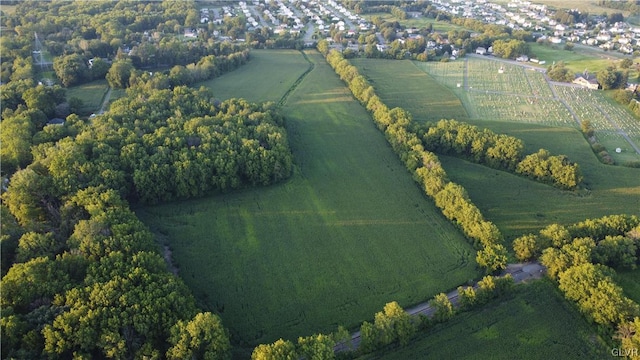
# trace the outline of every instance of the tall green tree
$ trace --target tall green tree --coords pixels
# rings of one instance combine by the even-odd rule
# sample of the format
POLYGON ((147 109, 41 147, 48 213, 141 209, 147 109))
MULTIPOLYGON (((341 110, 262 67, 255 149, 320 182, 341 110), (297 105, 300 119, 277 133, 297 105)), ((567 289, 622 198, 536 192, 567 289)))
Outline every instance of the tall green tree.
POLYGON ((106 78, 110 86, 114 88, 127 88, 129 85, 129 80, 132 74, 135 69, 132 62, 130 58, 125 59, 117 60, 113 62, 106 75, 106 78))
POLYGON ((217 360, 230 359, 230 354, 231 346, 229 339, 228 332, 223 327, 219 317, 209 312, 195 314, 197 315, 187 323, 181 320, 176 323, 171 330, 171 334, 169 341, 172 345, 168 350, 166 355, 168 359, 200 359, 217 360))
POLYGON ((89 79, 89 70, 84 57, 78 54, 72 54, 54 58, 53 67, 57 76, 65 87, 67 87, 84 82, 89 79))

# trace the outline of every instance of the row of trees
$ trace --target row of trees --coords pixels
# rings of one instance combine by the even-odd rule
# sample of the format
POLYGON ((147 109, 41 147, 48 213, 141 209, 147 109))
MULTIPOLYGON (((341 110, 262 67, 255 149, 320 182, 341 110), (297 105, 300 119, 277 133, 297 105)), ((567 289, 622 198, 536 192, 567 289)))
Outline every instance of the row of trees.
POLYGON ((496 134, 487 129, 480 130, 475 126, 453 120, 442 120, 434 124, 428 124, 424 126, 423 144, 427 150, 443 154, 458 156, 477 163, 527 176, 539 181, 549 183, 564 189, 573 189, 583 180, 578 165, 570 162, 564 155, 552 156, 547 150, 541 149, 538 153, 524 156, 524 143, 518 138, 502 134, 496 134))
POLYGON ((224 73, 231 71, 244 64, 249 60, 249 49, 240 50, 226 55, 208 55, 199 59, 197 62, 185 65, 176 65, 166 72, 149 72, 137 70, 130 58, 126 58, 114 61, 106 75, 106 78, 110 86, 114 88, 126 88, 130 86, 140 87, 146 90, 155 89, 166 89, 178 86, 189 85, 214 78, 224 73))
POLYGON ((638 256, 636 252, 640 245, 637 241, 640 237, 640 220, 637 216, 622 215, 611 215, 595 219, 588 219, 578 223, 567 226, 552 224, 540 230, 538 234, 527 234, 517 238, 512 242, 516 257, 520 260, 526 261, 538 258, 544 250, 551 247, 559 249, 577 239, 590 239, 593 244, 593 249, 599 258, 607 261, 600 262, 613 267, 624 267, 635 268, 638 256), (636 260, 630 262, 610 262, 614 257, 605 254, 626 253, 618 259, 629 258, 636 260))
MULTIPOLYGON (((297 345, 288 340, 280 339, 271 344, 262 344, 256 347, 252 354, 252 360, 281 359, 289 359, 293 360, 301 358, 323 360, 336 358, 336 352, 349 352, 361 355, 367 354, 396 343, 405 347, 419 330, 425 330, 435 324, 445 322, 453 317, 456 313, 455 306, 445 293, 441 293, 434 296, 429 302, 433 311, 428 315, 413 317, 408 313, 395 301, 386 304, 382 311, 375 313, 373 322, 365 321, 360 325, 360 343, 357 349, 353 349, 352 338, 348 331, 341 327, 334 333, 328 335, 318 334, 311 336, 298 338, 297 345)), ((486 276, 478 282, 477 287, 458 287, 459 310, 466 311, 486 303, 490 300, 510 292, 513 287, 513 278, 508 275, 503 277, 486 276)))
POLYGON ((506 250, 501 243, 502 235, 494 224, 484 219, 480 211, 470 200, 464 188, 450 181, 435 154, 425 150, 417 133, 413 131, 411 115, 403 109, 399 108, 390 109, 382 102, 366 79, 337 50, 325 53, 328 62, 334 69, 341 79, 346 82, 355 97, 369 110, 378 128, 383 131, 391 147, 427 194, 442 211, 443 215, 460 227, 465 235, 470 239, 479 250, 476 259, 479 265, 485 268, 489 273, 505 268, 507 261, 506 250))
POLYGON ((615 271, 609 267, 635 269, 639 263, 640 235, 640 220, 637 216, 613 215, 595 219, 589 219, 566 227, 556 224, 549 225, 536 234, 526 234, 514 240, 513 245, 517 257, 523 261, 538 257, 542 264, 546 266, 548 275, 558 283, 566 298, 576 303, 579 309, 592 321, 600 326, 605 332, 612 333, 617 329, 615 338, 620 340, 624 349, 631 349, 638 344, 638 338, 634 332, 640 320, 640 306, 625 296, 621 287, 616 284, 613 279, 615 271))

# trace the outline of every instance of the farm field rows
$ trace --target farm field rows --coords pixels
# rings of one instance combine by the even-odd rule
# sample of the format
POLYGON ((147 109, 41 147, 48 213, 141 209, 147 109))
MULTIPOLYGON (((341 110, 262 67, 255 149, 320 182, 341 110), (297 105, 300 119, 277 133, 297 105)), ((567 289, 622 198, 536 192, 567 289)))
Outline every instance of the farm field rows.
POLYGON ((391 107, 401 107, 410 112, 416 121, 437 121, 443 118, 465 120, 468 116, 461 102, 453 92, 444 86, 440 85, 434 78, 419 69, 410 61, 389 61, 363 58, 351 60, 352 64, 358 68, 360 72, 365 73, 368 79, 384 103, 391 107))
MULTIPOLYGON (((242 346, 271 342, 281 337, 291 339, 317 332, 332 332, 338 325, 355 326, 368 319, 389 301, 396 300, 403 306, 419 303, 440 292, 452 289, 480 275, 476 269, 474 251, 463 237, 422 194, 365 111, 318 53, 309 53, 316 66, 291 95, 283 109, 294 156, 295 168, 293 177, 286 182, 265 188, 249 189, 193 200, 137 209, 138 216, 171 248, 182 277, 204 308, 219 311, 225 325, 230 328, 233 341, 242 346)), ((250 71, 229 73, 220 83, 210 83, 220 94, 240 94, 250 71)), ((269 58, 262 72, 278 71, 279 56, 291 58, 290 54, 255 52, 269 58)), ((268 90, 256 89, 254 94, 268 94, 268 90)), ((296 61, 307 64, 301 56, 296 61)))
POLYGON ((587 359, 604 358, 608 356, 605 346, 599 342, 596 333, 587 322, 577 311, 570 307, 550 282, 546 280, 516 287, 515 293, 511 298, 497 300, 479 309, 457 315, 447 322, 436 326, 424 334, 419 334, 417 339, 407 347, 361 358, 361 360, 379 359, 383 360, 426 359, 531 359, 587 359))

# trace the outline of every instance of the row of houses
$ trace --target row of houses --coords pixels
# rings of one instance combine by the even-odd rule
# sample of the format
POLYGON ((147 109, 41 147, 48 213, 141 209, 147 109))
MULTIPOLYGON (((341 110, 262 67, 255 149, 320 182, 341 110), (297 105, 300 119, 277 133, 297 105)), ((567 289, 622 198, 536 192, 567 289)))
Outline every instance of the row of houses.
MULTIPOLYGON (((617 51, 626 54, 631 54, 635 51, 640 51, 640 27, 631 26, 625 22, 608 23, 604 16, 591 16, 589 23, 580 22, 572 24, 560 23, 555 19, 556 11, 544 5, 522 0, 513 0, 505 5, 482 0, 478 1, 458 0, 433 0, 434 4, 438 10, 449 13, 455 16, 471 18, 488 23, 506 26, 516 30, 520 29, 540 33, 551 43, 560 44, 566 42, 580 43, 589 46, 599 47, 606 50, 617 51)), ((571 10, 580 14, 576 9, 571 10)))

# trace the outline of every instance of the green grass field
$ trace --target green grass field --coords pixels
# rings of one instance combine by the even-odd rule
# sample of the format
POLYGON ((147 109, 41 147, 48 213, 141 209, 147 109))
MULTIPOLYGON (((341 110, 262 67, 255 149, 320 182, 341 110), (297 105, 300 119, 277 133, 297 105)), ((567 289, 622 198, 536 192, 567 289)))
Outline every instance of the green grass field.
POLYGON ((640 268, 632 271, 618 271, 615 280, 617 284, 623 287, 626 296, 632 299, 637 303, 640 303, 640 268))
POLYGON ((198 83, 195 87, 204 86, 210 88, 215 96, 223 100, 231 98, 241 97, 251 101, 278 101, 294 83, 297 79, 309 66, 299 51, 291 50, 252 50, 250 62, 231 72, 203 83, 198 83))
POLYGON ((488 359, 492 360, 503 359, 608 359, 609 353, 607 346, 599 341, 593 329, 581 315, 566 302, 550 282, 545 280, 517 287, 514 295, 510 298, 495 302, 476 310, 459 314, 446 323, 438 325, 423 334, 419 334, 416 340, 405 348, 401 348, 362 358, 366 359, 396 360, 414 359, 471 359, 475 360, 488 359))
MULTIPOLYGON (((74 97, 79 98, 82 102, 81 115, 88 115, 97 112, 100 108, 105 95, 108 89, 108 85, 106 80, 96 80, 91 82, 75 86, 70 87, 66 89, 67 99, 74 97)), ((113 90, 112 92, 112 100, 113 98, 113 90)))
POLYGON ((423 16, 417 18, 409 17, 405 19, 398 19, 390 13, 373 13, 369 14, 365 14, 364 18, 370 21, 373 17, 378 16, 384 20, 389 22, 398 21, 403 27, 408 28, 414 27, 419 28, 424 28, 430 24, 433 26, 433 30, 437 32, 443 32, 445 33, 451 30, 465 30, 465 28, 448 22, 442 21, 437 21, 433 18, 421 17, 423 16))
POLYGON ((437 121, 444 118, 463 120, 467 119, 468 115, 460 100, 451 90, 437 82, 433 77, 421 70, 411 61, 391 61, 361 58, 352 60, 352 64, 356 66, 361 74, 365 74, 384 103, 391 107, 402 107, 413 115, 415 121, 421 122, 426 121, 437 121))
MULTIPOLYGON (((474 260, 475 252, 462 236, 422 194, 365 111, 318 53, 310 52, 315 67, 291 95, 283 109, 295 161, 295 172, 288 181, 265 188, 249 189, 187 201, 137 209, 139 216, 171 248, 182 277, 205 308, 220 312, 226 327, 230 328, 233 341, 242 347, 273 341, 281 337, 292 339, 318 332, 334 331, 338 325, 353 327, 370 318, 389 301, 396 300, 403 306, 418 303, 479 276, 474 260)), ((211 85, 221 94, 240 94, 251 71, 232 72, 211 85)), ((265 57, 279 58, 279 52, 265 52, 262 73, 282 71, 277 61, 265 57)), ((302 56, 296 57, 300 70, 307 69, 302 56)), ((267 94, 272 101, 273 94, 257 88, 253 94, 267 94)), ((271 88, 270 84, 256 83, 255 87, 271 88)))
POLYGON ((492 121, 471 120, 470 123, 491 129, 495 132, 508 134, 523 139, 528 153, 534 152, 541 148, 545 148, 557 154, 566 154, 571 160, 579 163, 589 190, 583 190, 576 193, 564 191, 504 172, 491 169, 454 158, 441 156, 441 161, 450 178, 464 186, 469 193, 471 198, 487 218, 497 224, 507 238, 513 238, 525 232, 533 232, 549 224, 556 222, 567 224, 608 214, 626 213, 640 215, 640 169, 604 165, 599 162, 579 132, 575 129, 527 124, 492 121))
MULTIPOLYGON (((546 61, 545 67, 550 65, 554 62, 564 62, 567 67, 574 72, 581 73, 586 69, 592 74, 605 69, 611 65, 616 66, 623 54, 610 52, 605 52, 586 46, 576 46, 572 51, 564 50, 564 45, 549 45, 534 43, 529 43, 532 57, 542 61, 546 61)), ((630 72, 630 79, 635 78, 637 72, 630 72)))

